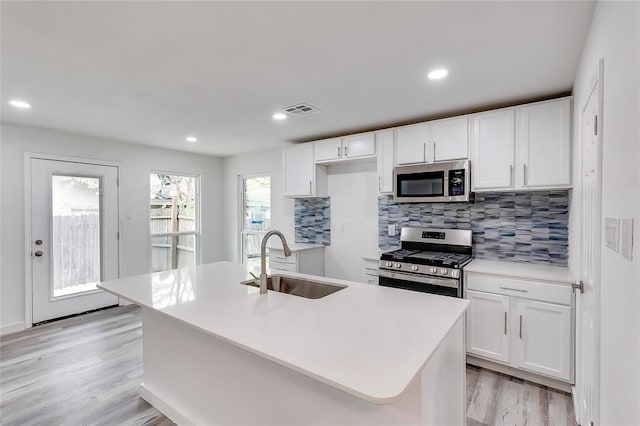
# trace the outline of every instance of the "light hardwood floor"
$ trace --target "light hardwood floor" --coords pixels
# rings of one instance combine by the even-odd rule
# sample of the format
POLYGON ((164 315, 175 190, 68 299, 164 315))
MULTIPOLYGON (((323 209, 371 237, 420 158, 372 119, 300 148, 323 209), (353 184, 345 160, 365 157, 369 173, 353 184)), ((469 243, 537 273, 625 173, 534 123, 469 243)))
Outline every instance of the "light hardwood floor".
MULTIPOLYGON (((47 324, 22 332, 0 337, 0 425, 89 425, 170 425, 168 419, 138 396, 138 386, 142 378, 142 326, 140 309, 134 306, 126 306, 92 313, 47 324)), ((572 401, 569 395, 487 370, 469 366, 467 370, 467 421, 469 426, 486 425, 547 425, 551 426, 574 425, 572 401)))

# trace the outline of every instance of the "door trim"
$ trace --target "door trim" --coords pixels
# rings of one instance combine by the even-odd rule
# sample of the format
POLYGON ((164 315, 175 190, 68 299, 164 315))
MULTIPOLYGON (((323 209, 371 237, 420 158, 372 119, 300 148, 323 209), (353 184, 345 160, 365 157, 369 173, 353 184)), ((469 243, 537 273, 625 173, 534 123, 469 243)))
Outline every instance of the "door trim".
MULTIPOLYGON (((32 207, 31 198, 32 181, 31 176, 32 172, 31 163, 33 159, 51 160, 94 165, 115 167, 117 170, 118 180, 119 180, 122 163, 69 156, 53 155, 40 153, 24 152, 24 216, 25 222, 24 259, 25 285, 25 315, 24 328, 27 329, 33 327, 33 278, 31 266, 31 248, 32 235, 31 230, 32 216, 31 211, 32 207)), ((118 226, 118 232, 120 232, 120 225, 122 222, 121 195, 118 184, 118 192, 117 196, 118 204, 117 208, 118 226)), ((117 267, 118 278, 121 274, 122 256, 121 238, 119 238, 117 243, 118 251, 118 269, 117 267)), ((122 299, 118 297, 119 304, 123 303, 122 299)))

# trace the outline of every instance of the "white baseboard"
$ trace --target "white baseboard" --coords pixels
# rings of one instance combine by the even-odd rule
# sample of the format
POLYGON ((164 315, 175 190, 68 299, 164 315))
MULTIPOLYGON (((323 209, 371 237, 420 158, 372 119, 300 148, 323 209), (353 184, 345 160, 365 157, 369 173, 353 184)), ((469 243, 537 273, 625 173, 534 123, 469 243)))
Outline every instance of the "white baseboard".
POLYGON ((17 332, 25 330, 25 323, 23 322, 17 322, 0 327, 0 335, 3 335, 17 332))

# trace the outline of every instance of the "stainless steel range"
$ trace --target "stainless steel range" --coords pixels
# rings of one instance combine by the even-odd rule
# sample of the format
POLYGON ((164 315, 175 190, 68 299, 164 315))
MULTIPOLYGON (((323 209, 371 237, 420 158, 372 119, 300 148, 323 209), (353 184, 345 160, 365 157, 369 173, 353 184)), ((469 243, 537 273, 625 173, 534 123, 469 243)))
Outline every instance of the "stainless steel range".
POLYGON ((435 229, 430 228, 402 227, 401 232, 401 249, 383 253, 379 265, 379 285, 456 297, 462 297, 463 285, 462 267, 472 260, 472 230, 435 229))

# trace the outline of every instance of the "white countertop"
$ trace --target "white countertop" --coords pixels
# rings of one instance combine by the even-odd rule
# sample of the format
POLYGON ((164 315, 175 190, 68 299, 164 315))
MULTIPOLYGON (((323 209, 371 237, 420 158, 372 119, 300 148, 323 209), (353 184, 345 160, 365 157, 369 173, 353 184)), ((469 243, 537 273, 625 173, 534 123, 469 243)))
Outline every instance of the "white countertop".
POLYGON ((211 335, 361 398, 376 403, 390 403, 396 400, 422 368, 445 336, 464 312, 469 302, 465 300, 321 277, 314 277, 293 273, 287 275, 307 277, 349 287, 322 298, 315 300, 269 291, 267 295, 260 295, 257 288, 238 284, 249 276, 244 265, 227 262, 219 262, 200 266, 103 282, 98 286, 146 308, 152 309, 211 335))
MULTIPOLYGON (((288 243, 289 248, 293 252, 295 252, 324 247, 324 245, 318 244, 297 243, 288 243)), ((267 248, 272 249, 283 250, 282 243, 276 238, 274 238, 267 243, 267 248)))
POLYGON ((499 261, 482 259, 475 259, 464 267, 464 271, 510 277, 535 280, 550 282, 570 284, 576 282, 575 278, 568 267, 554 265, 538 264, 522 262, 499 261))

